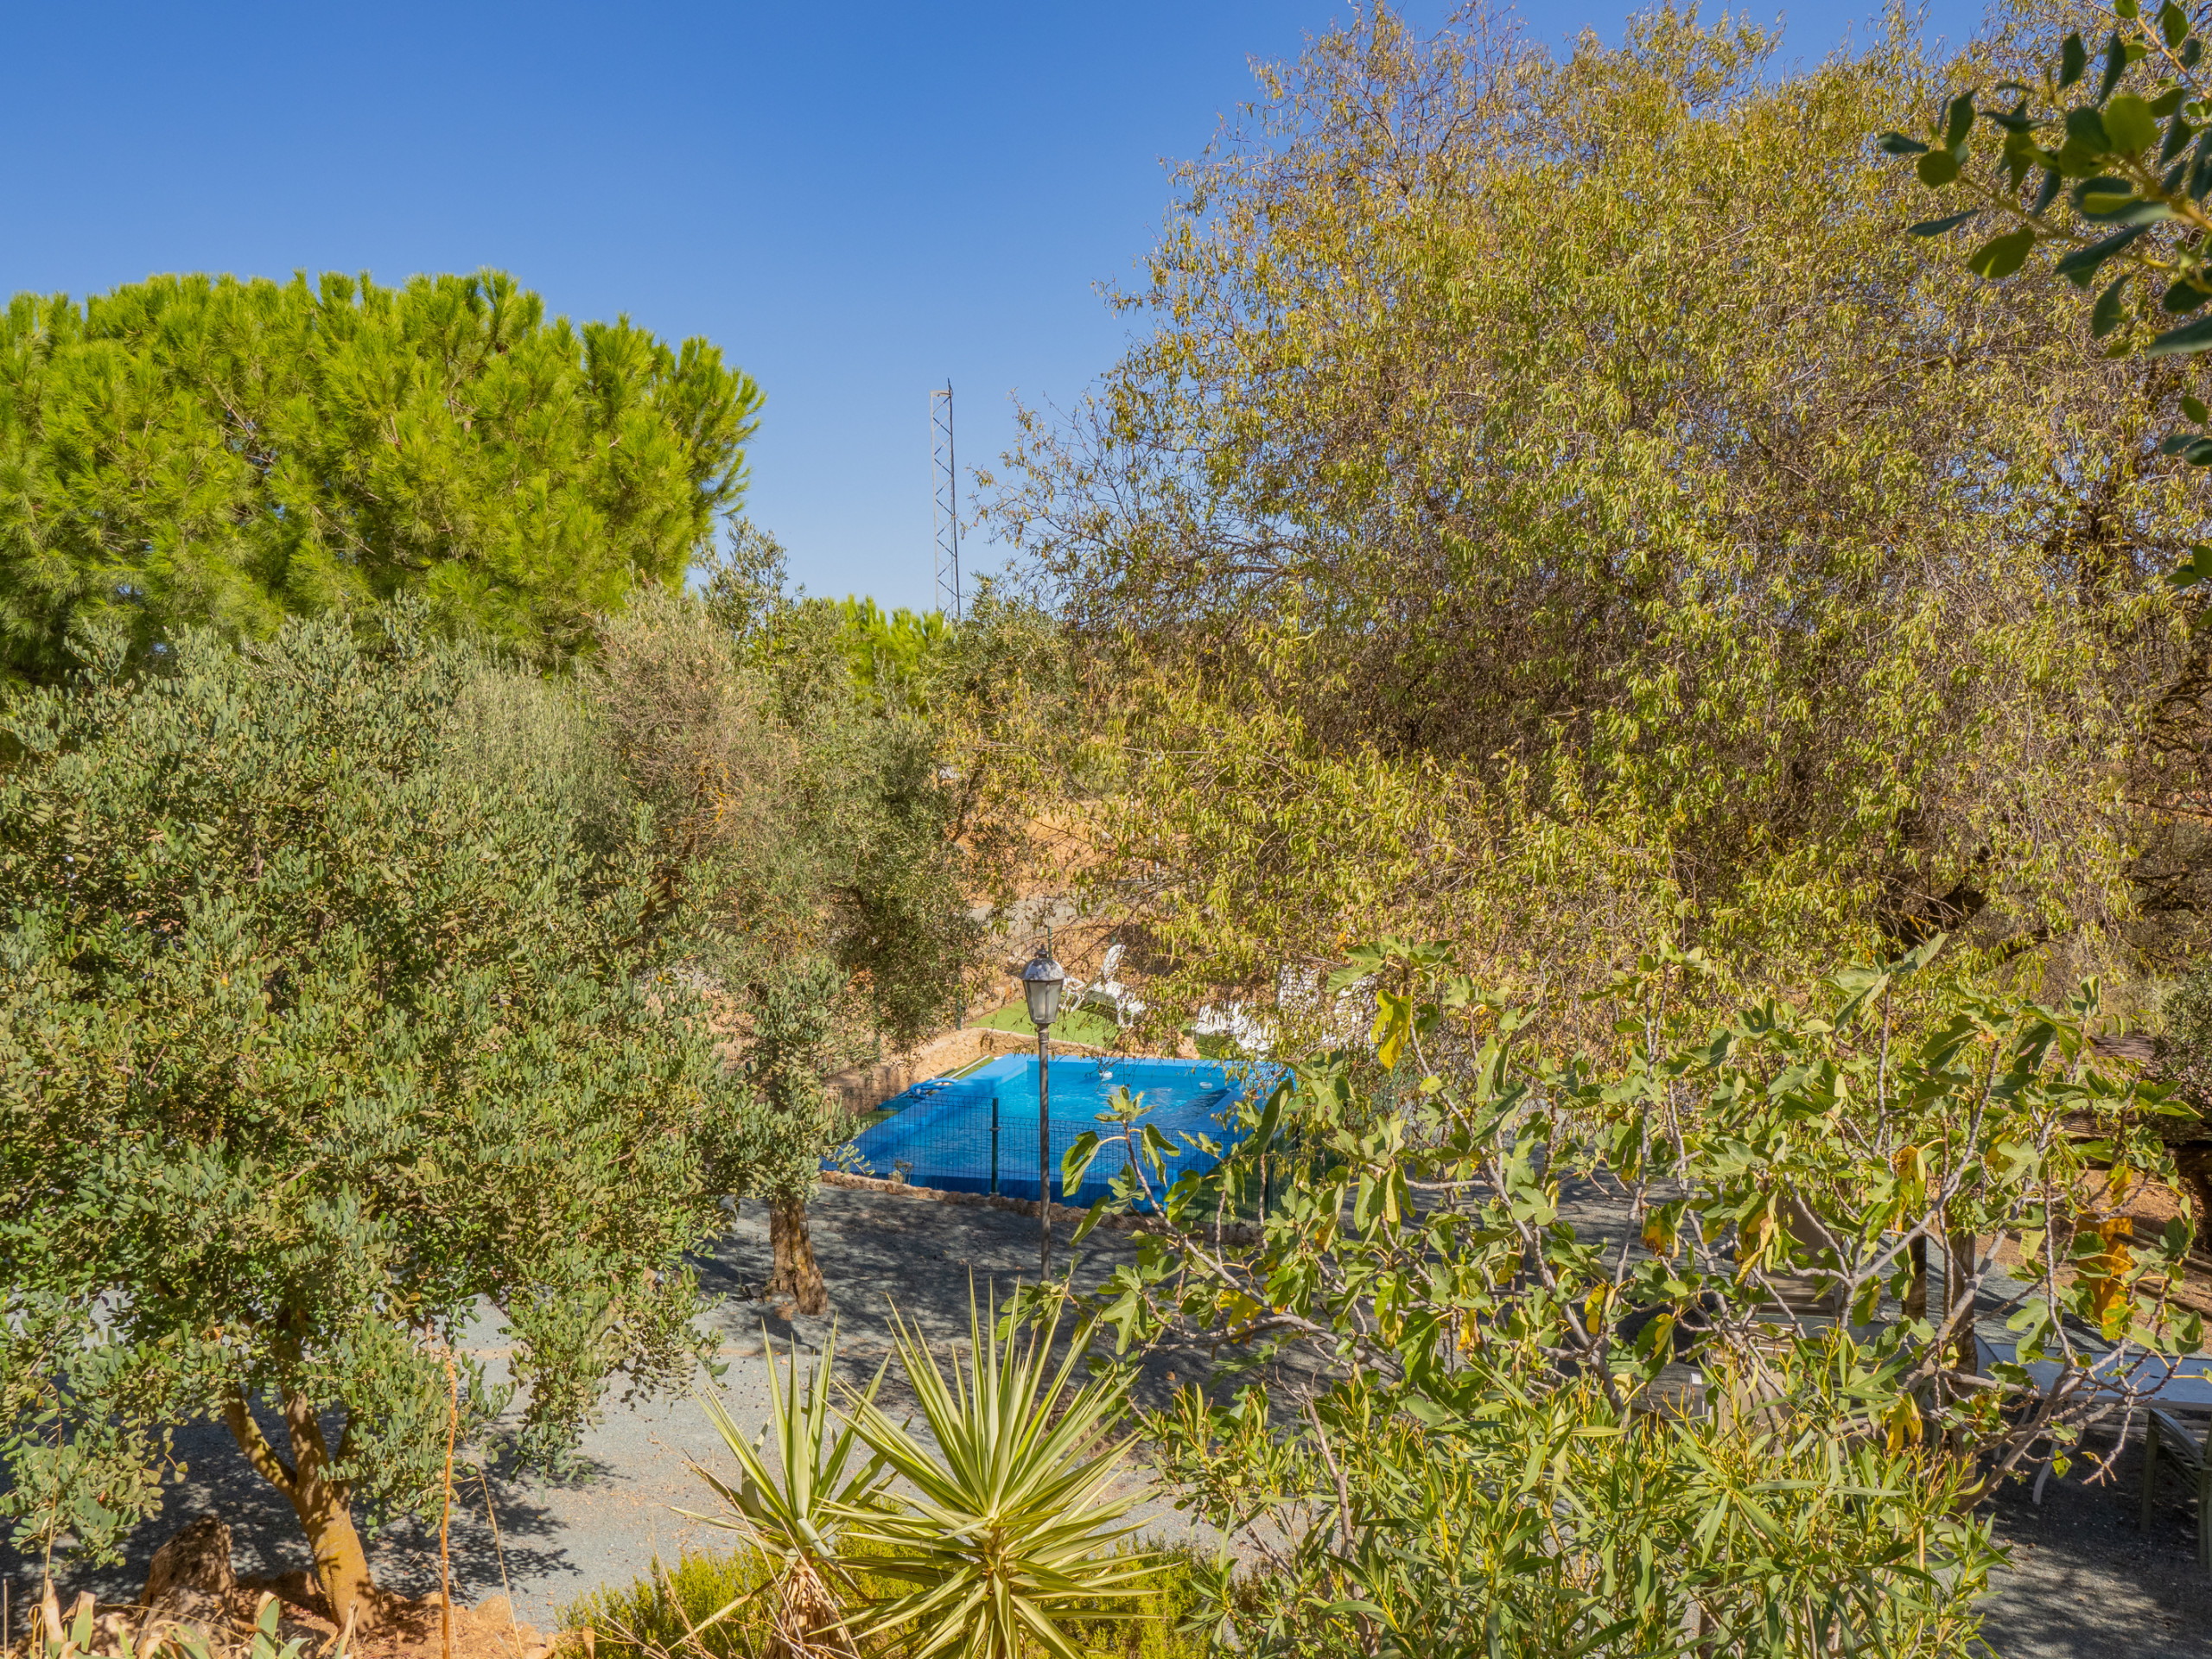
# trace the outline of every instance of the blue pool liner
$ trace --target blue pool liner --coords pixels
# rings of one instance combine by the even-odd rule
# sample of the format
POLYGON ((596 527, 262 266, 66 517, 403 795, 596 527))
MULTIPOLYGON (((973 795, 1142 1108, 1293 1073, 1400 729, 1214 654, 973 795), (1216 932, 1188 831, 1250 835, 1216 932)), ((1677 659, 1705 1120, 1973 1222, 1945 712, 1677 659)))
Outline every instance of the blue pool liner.
MULTIPOLYGON (((999 1194, 1033 1200, 1038 1197, 1038 1062, 1034 1057, 1008 1054, 959 1079, 930 1078, 884 1104, 893 1115, 861 1132, 822 1166, 888 1179, 901 1170, 907 1183, 944 1191, 999 1194)), ((1163 1132, 1180 1155, 1167 1161, 1168 1180, 1212 1167, 1218 1159, 1199 1151, 1190 1137, 1205 1135, 1224 1149, 1243 1136, 1222 1121, 1248 1091, 1260 1096, 1273 1085, 1276 1069, 1177 1059, 1055 1058, 1050 1066, 1050 1170, 1054 1201, 1084 1207, 1103 1196, 1128 1161, 1126 1147, 1103 1144, 1074 1192, 1062 1192, 1061 1161, 1067 1148, 1086 1132, 1116 1133, 1115 1126, 1096 1122, 1116 1090, 1126 1088, 1150 1109, 1142 1120, 1163 1132)))

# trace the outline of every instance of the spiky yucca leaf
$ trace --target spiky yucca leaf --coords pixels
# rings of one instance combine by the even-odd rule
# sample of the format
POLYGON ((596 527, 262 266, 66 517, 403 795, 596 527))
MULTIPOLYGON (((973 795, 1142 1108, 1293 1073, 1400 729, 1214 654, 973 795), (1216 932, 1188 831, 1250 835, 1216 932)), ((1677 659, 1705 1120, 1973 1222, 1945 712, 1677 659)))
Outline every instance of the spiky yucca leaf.
MULTIPOLYGON (((763 1332, 770 1400, 769 1419, 758 1438, 749 1442, 717 1398, 702 1392, 699 1400, 739 1468, 734 1486, 694 1460, 692 1470, 723 1502, 719 1515, 678 1510, 679 1514, 741 1534, 760 1551, 779 1601, 774 1621, 790 1648, 849 1654, 854 1644, 843 1627, 842 1605, 854 1590, 850 1575, 839 1559, 837 1531, 844 1515, 870 1512, 890 1474, 880 1458, 849 1474, 860 1441, 849 1422, 830 1440, 830 1378, 836 1344, 835 1327, 802 1388, 798 1379, 796 1343, 787 1357, 787 1375, 779 1387, 772 1342, 763 1332), (760 1452, 772 1437, 779 1466, 772 1472, 760 1452)), ((701 1630, 730 1615, 760 1591, 738 1597, 702 1623, 701 1630)), ((880 1369, 859 1400, 871 1402, 883 1374, 880 1369)))
POLYGON ((1151 1587, 1158 1564, 1150 1554, 1114 1551, 1136 1529, 1114 1525, 1134 1499, 1103 1496, 1122 1462, 1126 1444, 1103 1446, 1126 1405, 1129 1378, 1113 1378, 1069 1389, 1084 1344, 1075 1340, 1056 1369, 1051 1354, 1059 1316, 1002 1344, 977 1313, 972 1287, 970 1363, 952 1352, 949 1380, 924 1340, 894 1312, 896 1352, 938 1451, 936 1455, 867 1395, 852 1402, 850 1421, 873 1453, 913 1489, 893 1510, 834 1504, 851 1542, 869 1548, 871 1573, 916 1586, 909 1594, 872 1606, 859 1633, 871 1637, 904 1628, 914 1659, 957 1651, 964 1659, 1012 1659, 1024 1642, 1060 1659, 1080 1659, 1053 1619, 1073 1601, 1141 1598, 1151 1587))

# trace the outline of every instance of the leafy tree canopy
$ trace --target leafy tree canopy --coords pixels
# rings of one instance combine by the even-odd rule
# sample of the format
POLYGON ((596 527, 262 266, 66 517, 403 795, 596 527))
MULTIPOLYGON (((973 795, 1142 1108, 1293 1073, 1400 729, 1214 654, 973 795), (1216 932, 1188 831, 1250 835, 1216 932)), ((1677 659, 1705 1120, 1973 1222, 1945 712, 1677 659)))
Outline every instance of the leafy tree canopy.
POLYGON ((774 543, 750 531, 711 567, 706 595, 650 594, 601 625, 597 649, 579 680, 629 788, 653 810, 659 906, 695 912, 702 925, 694 940, 699 968, 727 999, 738 1056, 759 1110, 743 1119, 747 1191, 770 1204, 777 1267, 769 1288, 817 1313, 826 1293, 808 1243, 804 1208, 823 1157, 847 1136, 822 1086, 826 1070, 878 1053, 884 1040, 903 1048, 947 1020, 982 940, 969 912, 970 884, 988 881, 991 836, 976 833, 975 792, 944 762, 944 731, 915 705, 927 697, 919 657, 900 668, 870 651, 848 607, 787 594, 774 543), (885 665, 880 682, 861 679, 859 664, 885 665))
POLYGON ((1389 940, 1356 949, 1328 987, 1376 1021, 1365 1037, 1302 1058, 1240 1109, 1247 1134, 1217 1166, 1188 1173, 1128 1091, 1064 1160, 1070 1186, 1103 1143, 1127 1147, 1111 1203, 1151 1211, 1146 1249, 1089 1299, 1124 1353, 1208 1348, 1245 1386, 1188 1386, 1146 1426, 1177 1500, 1259 1556, 1205 1591, 1225 1649, 1455 1656, 1872 1651, 1942 1659, 1982 1651, 1974 1604, 1997 1558, 1977 1502, 2011 1474, 2118 1455, 2107 1426, 2136 1409, 2205 1333, 2172 1300, 2193 1234, 2181 1219, 2155 1235, 2120 1214, 2136 1183, 2173 1179, 2157 1127, 2183 1109, 2095 1054, 2093 986, 2056 1007, 1971 992, 1930 966, 1940 944, 1709 1020, 1700 955, 1654 952, 1608 989, 1609 1033, 1565 1066, 1543 1058, 1549 1012, 1514 1004, 1457 975, 1442 948, 1389 940), (1223 1218, 1260 1207, 1258 1228, 1228 1236, 1223 1218), (1986 1348, 1993 1306, 2006 1315, 2006 1346, 1986 1348))
MULTIPOLYGON (((1128 306, 1150 326, 1067 423, 1032 422, 991 505, 1108 668, 1101 702, 1125 716, 1102 812, 1103 878, 1135 894, 1195 983, 1268 980, 1285 957, 1319 963, 1371 930, 1457 938, 1515 984, 1595 987, 1629 940, 1687 927, 1733 965, 1790 978, 1886 931, 1893 950, 1945 927, 1964 945, 2107 969, 2195 949, 2204 860, 2135 775, 2142 724, 2195 659, 2164 579, 2204 533, 2205 478, 2158 452, 2164 359, 2086 357, 2072 339, 2070 287, 2044 271, 1994 288, 1897 232, 1925 213, 1921 189, 1867 142, 1999 47, 1953 62, 1925 56, 1907 27, 1796 73, 1780 73, 1770 34, 1660 7, 1634 18, 1618 49, 1586 37, 1561 56, 1478 11, 1424 40, 1387 10, 1263 73, 1259 98, 1181 177, 1178 205, 1128 306)), ((1999 43, 2051 35, 2053 12, 2031 0, 1997 20, 1999 43)))
POLYGON ((71 665, 71 626, 104 617, 122 621, 142 650, 202 622, 237 637, 267 637, 284 617, 417 593, 446 625, 467 626, 544 659, 586 641, 592 614, 618 607, 634 585, 676 585, 744 489, 742 453, 761 405, 757 387, 702 339, 671 346, 626 320, 573 327, 504 273, 416 277, 397 289, 330 273, 316 282, 163 276, 86 300, 16 296, 0 330, 0 671, 50 680, 71 665))

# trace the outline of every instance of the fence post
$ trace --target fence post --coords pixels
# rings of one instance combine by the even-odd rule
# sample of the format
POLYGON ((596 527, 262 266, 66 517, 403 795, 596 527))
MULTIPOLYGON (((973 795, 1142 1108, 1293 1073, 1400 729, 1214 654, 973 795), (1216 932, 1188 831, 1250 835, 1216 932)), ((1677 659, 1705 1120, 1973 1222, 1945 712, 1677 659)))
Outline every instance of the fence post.
POLYGON ((995 1090, 991 1100, 989 1194, 995 1197, 999 1191, 999 1156, 1000 1109, 999 1097, 995 1090))

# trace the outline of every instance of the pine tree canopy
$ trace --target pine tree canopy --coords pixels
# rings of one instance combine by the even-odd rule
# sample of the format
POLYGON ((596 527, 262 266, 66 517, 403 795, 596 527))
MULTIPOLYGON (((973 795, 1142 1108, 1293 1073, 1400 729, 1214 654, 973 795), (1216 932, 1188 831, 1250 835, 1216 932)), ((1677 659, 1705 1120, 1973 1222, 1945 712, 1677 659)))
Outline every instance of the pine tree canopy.
POLYGON ((72 626, 102 616, 126 623, 139 649, 159 649, 183 626, 209 623, 237 637, 268 637, 283 618, 416 593, 446 626, 475 628, 544 661, 582 644, 592 613, 614 608, 637 583, 674 587, 744 489, 743 447, 757 426, 760 391, 703 339, 672 346, 626 320, 574 327, 505 273, 414 277, 397 289, 328 273, 315 282, 162 276, 84 301, 16 295, 0 323, 0 672, 49 682, 73 667, 72 626))

